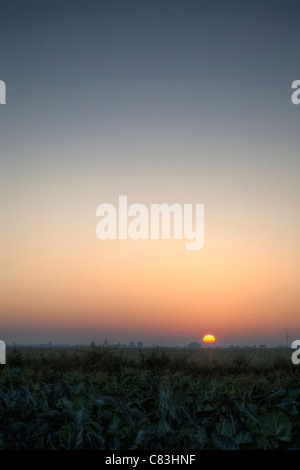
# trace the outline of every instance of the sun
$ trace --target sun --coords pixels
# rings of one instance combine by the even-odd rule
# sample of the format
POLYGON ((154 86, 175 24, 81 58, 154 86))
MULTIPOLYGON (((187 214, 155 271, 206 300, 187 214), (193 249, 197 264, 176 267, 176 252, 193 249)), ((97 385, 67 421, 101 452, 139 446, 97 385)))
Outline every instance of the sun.
POLYGON ((215 341, 215 337, 213 335, 209 334, 205 335, 203 338, 203 342, 206 343, 214 343, 215 341))

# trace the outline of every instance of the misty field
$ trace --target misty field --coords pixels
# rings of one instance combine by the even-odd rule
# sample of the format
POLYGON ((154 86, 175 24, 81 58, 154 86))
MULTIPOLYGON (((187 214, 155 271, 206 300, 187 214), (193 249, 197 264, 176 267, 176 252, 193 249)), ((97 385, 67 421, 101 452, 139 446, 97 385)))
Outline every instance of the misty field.
POLYGON ((30 449, 169 450, 202 450, 211 449, 246 450, 291 449, 300 448, 300 367, 291 363, 291 350, 278 349, 232 349, 204 348, 195 350, 183 349, 115 349, 107 346, 92 346, 84 348, 7 348, 7 365, 0 367, 0 449, 30 449))

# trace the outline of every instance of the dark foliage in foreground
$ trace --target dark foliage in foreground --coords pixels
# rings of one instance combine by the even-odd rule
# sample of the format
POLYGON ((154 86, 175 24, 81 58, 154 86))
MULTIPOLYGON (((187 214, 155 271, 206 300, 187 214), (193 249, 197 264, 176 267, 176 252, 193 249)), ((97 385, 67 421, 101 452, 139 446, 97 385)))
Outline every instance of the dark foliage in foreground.
POLYGON ((230 361, 218 364, 213 357, 209 363, 203 364, 194 362, 185 354, 174 357, 164 351, 154 350, 149 353, 141 351, 137 360, 129 359, 104 347, 92 347, 83 351, 63 352, 59 353, 40 351, 35 355, 21 353, 16 349, 10 356, 8 365, 0 367, 0 449, 87 449, 122 450, 141 449, 158 450, 247 449, 283 449, 300 448, 300 391, 299 368, 289 366, 280 355, 266 365, 252 365, 249 356, 238 355, 230 361))
POLYGON ((104 375, 101 380, 68 376, 50 383, 35 383, 27 379, 27 385, 23 385, 25 378, 21 369, 13 369, 1 377, 0 402, 0 448, 5 449, 156 449, 189 449, 282 449, 300 447, 300 386, 284 387, 274 383, 271 394, 263 384, 250 386, 240 399, 227 385, 219 385, 198 378, 176 374, 163 377, 131 371, 122 372, 113 379, 104 375))

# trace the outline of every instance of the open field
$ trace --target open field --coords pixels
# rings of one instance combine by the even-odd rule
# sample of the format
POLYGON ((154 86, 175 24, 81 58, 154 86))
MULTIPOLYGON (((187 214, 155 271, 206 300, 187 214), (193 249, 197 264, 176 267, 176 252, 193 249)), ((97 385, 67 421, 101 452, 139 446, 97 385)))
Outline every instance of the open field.
MULTIPOLYGON (((161 353, 164 352, 173 358, 177 357, 188 356, 190 359, 202 362, 213 357, 219 360, 230 360, 238 356, 244 356, 251 357, 252 359, 261 363, 266 362, 275 357, 281 356, 290 359, 292 350, 288 348, 231 348, 203 347, 198 349, 173 347, 168 348, 160 347, 152 348, 148 347, 138 348, 113 348, 108 344, 103 346, 95 346, 99 349, 106 349, 118 355, 123 356, 131 360, 138 360, 140 352, 147 355, 152 353, 155 350, 161 353)), ((50 353, 54 356, 64 354, 71 355, 75 352, 83 352, 91 348, 88 346, 45 346, 41 347, 37 346, 7 346, 7 353, 8 359, 16 351, 23 355, 37 355, 43 353, 50 353)))
POLYGON ((118 372, 121 368, 128 367, 142 369, 156 369, 197 374, 220 375, 236 373, 247 373, 254 372, 258 374, 276 371, 289 372, 293 373, 299 370, 292 363, 291 359, 292 349, 250 348, 212 348, 214 347, 196 349, 180 348, 112 348, 106 344, 102 346, 81 347, 7 347, 7 364, 13 366, 21 366, 27 369, 38 369, 42 371, 52 370, 64 372, 80 371, 81 373, 100 372, 118 372))
MULTIPOLYGON (((275 358, 280 357, 290 360, 291 354, 291 349, 263 348, 224 348, 204 347, 199 349, 179 348, 157 348, 158 351, 163 352, 163 351, 172 358, 187 356, 191 361, 195 361, 200 363, 204 363, 213 359, 217 361, 229 361, 242 356, 248 358, 258 364, 267 364, 275 358)), ((139 350, 136 348, 127 348, 122 351, 124 355, 130 359, 137 359, 139 355, 139 350)), ((153 348, 142 348, 142 352, 149 355, 153 350, 153 348)))
POLYGON ((106 346, 81 348, 7 348, 7 365, 0 367, 0 449, 47 449, 150 450, 221 450, 292 449, 300 448, 300 367, 291 363, 291 350, 255 349, 232 349, 204 348, 199 350, 177 349, 112 349, 106 346))

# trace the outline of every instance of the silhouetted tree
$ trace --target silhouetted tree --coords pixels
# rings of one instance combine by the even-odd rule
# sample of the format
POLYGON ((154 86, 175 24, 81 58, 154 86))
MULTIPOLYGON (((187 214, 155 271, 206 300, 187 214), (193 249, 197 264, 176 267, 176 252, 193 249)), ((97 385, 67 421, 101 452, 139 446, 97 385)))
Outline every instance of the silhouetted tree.
POLYGON ((196 348, 200 348, 203 346, 199 343, 197 342, 193 342, 189 344, 188 347, 189 348, 198 349, 196 348))

